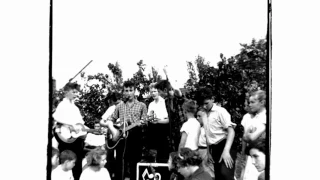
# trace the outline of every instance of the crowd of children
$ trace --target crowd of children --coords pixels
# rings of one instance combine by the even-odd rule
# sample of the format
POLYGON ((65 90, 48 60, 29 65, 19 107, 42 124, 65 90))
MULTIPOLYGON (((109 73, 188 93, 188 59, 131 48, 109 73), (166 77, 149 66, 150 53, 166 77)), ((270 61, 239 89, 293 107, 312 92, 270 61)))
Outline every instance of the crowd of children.
MULTIPOLYGON (((94 128, 98 131, 86 134, 84 141, 78 139, 70 144, 62 142, 55 132, 54 139, 57 145, 53 145, 52 156, 52 180, 75 180, 100 179, 109 180, 113 178, 112 174, 107 169, 106 163, 110 157, 114 157, 113 151, 106 148, 106 137, 101 129, 112 121, 134 121, 152 116, 155 120, 149 123, 153 129, 149 147, 154 148, 159 152, 160 160, 167 158, 169 169, 172 173, 170 179, 175 180, 185 179, 189 180, 205 180, 209 179, 224 180, 234 180, 236 156, 237 152, 233 142, 235 134, 234 128, 236 124, 231 121, 231 116, 226 109, 214 103, 214 95, 212 90, 208 88, 201 88, 196 96, 197 101, 182 98, 181 91, 178 96, 173 93, 170 83, 165 79, 156 84, 152 84, 150 88, 154 101, 147 107, 144 103, 137 101, 134 97, 135 88, 133 82, 124 82, 124 88, 125 102, 121 101, 119 95, 115 96, 109 109, 100 121, 95 122, 94 128), (79 147, 83 147, 84 154, 80 153, 79 147), (179 133, 179 142, 177 142, 177 133, 179 133)), ((248 113, 243 118, 241 124, 244 128, 243 143, 243 153, 248 156, 245 170, 241 179, 250 180, 263 179, 265 164, 264 158, 265 150, 264 144, 266 121, 265 99, 266 95, 264 91, 258 90, 249 96, 248 113)), ((135 171, 136 163, 141 160, 138 155, 141 132, 137 127, 131 134, 130 141, 125 140, 117 149, 116 156, 121 163, 116 166, 116 179, 124 180, 124 159, 133 158, 130 165, 131 178, 135 177, 135 171), (134 156, 124 154, 137 151, 134 156)), ((65 87, 65 99, 58 107, 54 115, 56 121, 68 125, 69 129, 74 129, 73 123, 84 123, 73 103, 76 86, 70 84, 65 87), (63 116, 67 114, 67 118, 77 117, 77 121, 73 122, 63 116)))

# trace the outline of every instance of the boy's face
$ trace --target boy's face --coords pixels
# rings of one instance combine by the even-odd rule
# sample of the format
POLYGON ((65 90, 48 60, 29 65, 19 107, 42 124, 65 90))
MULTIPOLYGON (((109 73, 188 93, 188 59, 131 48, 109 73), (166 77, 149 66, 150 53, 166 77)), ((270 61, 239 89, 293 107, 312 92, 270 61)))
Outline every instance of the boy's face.
POLYGON ((264 108, 264 103, 263 101, 259 101, 258 96, 256 95, 254 96, 250 96, 249 99, 249 108, 250 112, 255 113, 259 111, 263 108, 264 108))
POLYGON ((69 99, 70 100, 74 100, 78 95, 79 91, 75 89, 72 89, 70 90, 65 93, 65 97, 69 99))
POLYGON ((124 92, 123 93, 125 98, 127 98, 129 100, 133 100, 134 99, 134 95, 135 91, 134 87, 124 87, 124 92))
POLYGON ((249 152, 252 159, 252 163, 256 168, 258 171, 259 172, 263 171, 265 168, 265 154, 257 149, 253 148, 249 150, 251 151, 249 152))
POLYGON ((59 165, 59 156, 57 154, 53 156, 52 159, 52 166, 54 167, 59 165))
POLYGON ((210 111, 213 105, 214 100, 212 99, 205 99, 203 102, 203 108, 207 110, 205 111, 210 111))
POLYGON ((151 95, 153 99, 158 99, 159 95, 159 93, 157 89, 155 88, 151 88, 150 91, 151 95))
POLYGON ((95 123, 94 128, 94 129, 99 130, 101 129, 101 127, 99 123, 95 123))
POLYGON ((197 113, 197 117, 196 117, 199 122, 202 127, 203 125, 203 119, 206 115, 206 113, 202 111, 198 111, 197 113))
POLYGON ((65 161, 66 167, 67 170, 72 170, 75 165, 76 160, 67 160, 65 161))

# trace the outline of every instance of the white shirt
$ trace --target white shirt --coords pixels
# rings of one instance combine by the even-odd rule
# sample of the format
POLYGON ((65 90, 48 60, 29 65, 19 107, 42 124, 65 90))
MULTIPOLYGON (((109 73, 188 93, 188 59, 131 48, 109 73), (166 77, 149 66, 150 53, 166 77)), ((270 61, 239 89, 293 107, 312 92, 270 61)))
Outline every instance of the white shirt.
POLYGON ((198 145, 203 147, 207 147, 206 139, 205 135, 205 131, 203 127, 201 127, 200 130, 199 142, 198 145))
POLYGON ((66 171, 63 170, 61 165, 57 166, 52 172, 51 177, 52 180, 73 180, 74 178, 72 172, 72 170, 66 171))
POLYGON ((106 120, 108 118, 112 115, 115 110, 116 106, 117 105, 113 105, 109 107, 106 112, 102 115, 102 119, 106 120))
POLYGON ((248 132, 250 127, 257 127, 258 124, 266 124, 266 111, 264 108, 264 110, 257 114, 255 116, 248 113, 244 115, 242 120, 241 123, 241 124, 244 128, 244 132, 248 132))
POLYGON ((165 101, 160 95, 157 103, 155 100, 150 103, 149 106, 148 111, 148 115, 150 115, 151 111, 154 111, 155 116, 160 119, 162 120, 166 118, 168 118, 168 114, 166 108, 165 101))
POLYGON ((69 99, 65 98, 59 103, 59 104, 56 109, 56 110, 53 115, 53 118, 57 121, 61 123, 70 125, 74 125, 78 123, 84 124, 80 111, 73 101, 71 103, 69 99))
POLYGON ((80 180, 111 180, 108 170, 106 168, 102 168, 98 171, 94 171, 89 168, 91 167, 89 167, 84 170, 83 171, 80 177, 80 180))
POLYGON ((103 135, 99 135, 91 133, 88 133, 85 140, 85 143, 87 143, 92 146, 101 146, 105 145, 105 136, 103 135))
POLYGON ((211 109, 207 114, 207 118, 203 118, 203 122, 206 135, 208 145, 217 144, 227 138, 228 133, 227 130, 230 127, 234 127, 237 125, 231 121, 231 116, 225 108, 218 106, 214 104, 211 109))
POLYGON ((197 120, 196 118, 189 118, 182 126, 180 131, 181 133, 184 132, 188 135, 187 136, 186 142, 184 147, 189 148, 192 150, 196 150, 198 149, 198 145, 200 133, 200 124, 197 120))

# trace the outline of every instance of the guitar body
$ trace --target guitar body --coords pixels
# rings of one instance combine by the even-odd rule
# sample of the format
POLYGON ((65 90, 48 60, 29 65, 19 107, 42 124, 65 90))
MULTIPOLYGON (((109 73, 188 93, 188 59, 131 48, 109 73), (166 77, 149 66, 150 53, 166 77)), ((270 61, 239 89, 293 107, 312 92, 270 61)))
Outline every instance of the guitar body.
MULTIPOLYGON (((124 123, 118 123, 113 125, 117 130, 118 131, 117 134, 112 134, 113 137, 111 138, 107 141, 107 145, 108 149, 113 149, 117 146, 120 141, 128 137, 129 133, 128 131, 124 132, 123 129, 124 129, 123 124, 124 123)), ((125 123, 125 127, 128 127, 128 125, 126 121, 125 123)))
POLYGON ((88 131, 89 132, 99 131, 100 130, 89 129, 85 129, 85 127, 83 124, 77 123, 79 124, 74 125, 74 130, 72 130, 67 126, 69 125, 57 125, 57 127, 55 129, 56 132, 60 140, 61 140, 66 143, 72 143, 77 139, 80 137, 86 136, 88 131))

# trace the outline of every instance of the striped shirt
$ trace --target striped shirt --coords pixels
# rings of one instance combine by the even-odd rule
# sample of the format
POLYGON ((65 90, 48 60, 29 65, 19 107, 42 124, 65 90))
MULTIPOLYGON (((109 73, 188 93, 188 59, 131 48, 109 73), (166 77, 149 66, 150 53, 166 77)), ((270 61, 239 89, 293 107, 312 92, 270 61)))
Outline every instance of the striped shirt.
POLYGON ((135 99, 133 103, 130 108, 128 101, 127 103, 122 102, 116 106, 115 110, 109 119, 113 121, 114 123, 119 117, 120 121, 121 122, 128 122, 133 123, 138 122, 141 120, 145 120, 147 116, 147 108, 145 104, 135 99))

